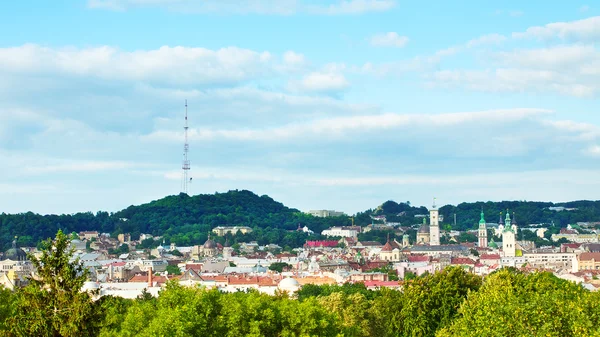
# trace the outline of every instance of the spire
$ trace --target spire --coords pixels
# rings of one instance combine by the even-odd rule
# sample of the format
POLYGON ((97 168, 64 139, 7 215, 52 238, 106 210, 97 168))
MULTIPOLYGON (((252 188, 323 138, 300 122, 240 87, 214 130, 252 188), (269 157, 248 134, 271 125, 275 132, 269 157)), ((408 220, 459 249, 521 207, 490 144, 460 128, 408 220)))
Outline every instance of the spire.
POLYGON ((485 218, 484 217, 484 213, 483 208, 482 206, 481 213, 481 218, 479 222, 481 224, 486 224, 485 218))
POLYGON ((505 221, 505 222, 507 226, 511 224, 511 220, 509 211, 507 210, 505 221))
POLYGON ((499 225, 504 225, 503 214, 504 213, 500 212, 499 225))
POLYGON ((517 224, 516 219, 515 212, 513 212, 513 216, 511 224, 515 225, 517 224))
POLYGON ((17 236, 15 236, 13 241, 12 242, 12 249, 16 249, 16 246, 17 236))
POLYGON ((433 203, 432 208, 435 209, 436 207, 436 199, 434 196, 433 201, 433 203))

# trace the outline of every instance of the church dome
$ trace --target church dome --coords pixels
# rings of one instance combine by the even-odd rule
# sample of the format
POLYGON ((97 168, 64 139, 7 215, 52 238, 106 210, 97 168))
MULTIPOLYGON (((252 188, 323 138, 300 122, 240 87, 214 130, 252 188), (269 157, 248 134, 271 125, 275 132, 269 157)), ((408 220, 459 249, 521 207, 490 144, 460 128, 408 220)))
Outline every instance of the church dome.
POLYGON ((18 248, 12 248, 5 252, 4 257, 5 260, 20 261, 24 261, 27 259, 27 255, 22 249, 18 248))
POLYGON ((300 285, 296 279, 292 278, 286 278, 282 280, 281 280, 278 286, 279 289, 283 291, 295 292, 296 291, 300 288, 300 285))
POLYGON ((431 226, 423 224, 425 225, 423 225, 419 228, 418 233, 423 234, 429 234, 430 232, 430 227, 431 226))
POLYGON ((4 260, 19 261, 23 261, 27 260, 27 256, 26 252, 21 249, 16 247, 16 239, 12 244, 12 248, 6 251, 4 255, 4 260))
POLYGON ((210 238, 204 243, 203 248, 208 249, 212 249, 216 248, 216 243, 212 240, 210 238))

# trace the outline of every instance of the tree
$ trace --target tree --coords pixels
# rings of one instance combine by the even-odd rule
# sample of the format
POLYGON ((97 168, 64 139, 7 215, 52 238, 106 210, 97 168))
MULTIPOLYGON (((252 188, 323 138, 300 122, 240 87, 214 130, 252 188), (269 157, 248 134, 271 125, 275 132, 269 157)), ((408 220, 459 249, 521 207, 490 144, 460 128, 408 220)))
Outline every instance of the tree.
POLYGON ((10 320, 10 334, 16 336, 94 336, 98 334, 100 321, 90 296, 87 292, 80 291, 87 278, 88 272, 78 260, 71 261, 74 251, 70 244, 69 237, 59 230, 54 240, 50 239, 42 242, 42 253, 39 259, 32 254, 27 254, 36 272, 36 276, 29 279, 29 284, 17 293, 18 298, 16 303, 15 314, 10 320))
POLYGON ((14 306, 16 301, 16 297, 10 290, 3 288, 5 287, 0 286, 0 334, 4 334, 8 327, 6 324, 7 320, 13 315, 14 306))
POLYGON ((288 269, 292 267, 290 264, 283 262, 274 262, 269 266, 269 270, 276 271, 280 273, 283 272, 284 269, 288 269))
POLYGON ((166 271, 167 271, 169 275, 181 275, 181 271, 179 267, 175 265, 169 265, 166 267, 166 271))
POLYGON ((458 318, 449 326, 439 332, 438 336, 568 336, 597 336, 599 318, 597 296, 593 296, 579 285, 559 278, 548 272, 525 274, 515 269, 505 268, 489 275, 479 291, 471 294, 460 308, 458 318))
POLYGON ((425 275, 406 283, 404 289, 404 303, 401 312, 402 330, 406 335, 410 331, 413 336, 434 336, 437 330, 450 324, 458 313, 458 308, 470 292, 475 291, 480 287, 482 281, 480 277, 469 273, 459 267, 448 267, 440 272, 430 275, 425 275))

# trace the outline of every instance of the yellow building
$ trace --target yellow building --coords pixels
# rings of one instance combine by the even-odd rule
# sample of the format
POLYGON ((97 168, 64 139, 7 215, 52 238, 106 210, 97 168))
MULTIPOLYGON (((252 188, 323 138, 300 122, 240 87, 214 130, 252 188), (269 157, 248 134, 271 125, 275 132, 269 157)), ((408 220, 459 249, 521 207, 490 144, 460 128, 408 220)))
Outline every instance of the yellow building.
POLYGON ((251 233, 252 231, 251 227, 245 226, 218 226, 211 231, 218 236, 223 236, 227 234, 228 233, 232 233, 230 234, 235 235, 238 231, 243 234, 251 233))

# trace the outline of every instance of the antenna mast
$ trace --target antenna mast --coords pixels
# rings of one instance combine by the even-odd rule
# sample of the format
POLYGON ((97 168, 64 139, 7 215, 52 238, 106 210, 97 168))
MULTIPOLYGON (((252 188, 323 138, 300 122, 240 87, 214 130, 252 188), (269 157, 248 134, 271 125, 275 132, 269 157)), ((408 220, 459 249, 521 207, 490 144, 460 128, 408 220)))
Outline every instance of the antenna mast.
POLYGON ((187 102, 187 98, 185 101, 185 118, 184 133, 185 139, 183 157, 183 161, 182 168, 183 172, 182 177, 182 193, 188 194, 188 184, 191 178, 188 178, 188 172, 190 169, 190 162, 188 158, 189 147, 188 138, 188 123, 187 102))

